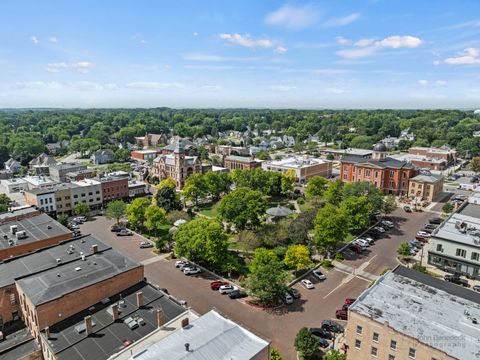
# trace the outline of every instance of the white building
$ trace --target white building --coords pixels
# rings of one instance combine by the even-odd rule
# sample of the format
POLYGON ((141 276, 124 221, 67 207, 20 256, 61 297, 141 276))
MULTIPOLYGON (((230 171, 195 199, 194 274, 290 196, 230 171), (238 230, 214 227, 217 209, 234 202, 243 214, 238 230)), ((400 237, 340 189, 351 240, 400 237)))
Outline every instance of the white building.
POLYGON ((149 193, 148 192, 148 184, 140 181, 134 180, 128 182, 128 184, 129 198, 133 198, 137 197, 144 196, 149 193))
POLYGON ((102 195, 101 182, 93 179, 85 179, 80 181, 72 182, 75 186, 71 188, 72 209, 80 202, 83 202, 90 206, 90 208, 100 208, 103 202, 102 195))
POLYGON ((35 206, 46 213, 53 213, 57 211, 56 198, 56 192, 55 188, 36 188, 25 191, 25 195, 27 199, 28 197, 27 204, 35 206))
POLYGON ((4 193, 8 195, 9 194, 22 192, 28 189, 28 184, 24 179, 18 178, 10 178, 12 179, 0 180, 0 192, 4 193))
POLYGON ((295 173, 296 181, 303 183, 308 179, 314 176, 330 177, 332 173, 332 162, 327 160, 295 156, 290 156, 280 160, 266 161, 262 163, 262 169, 268 171, 277 171, 284 172, 292 169, 295 173))
POLYGON ((57 182, 48 177, 41 175, 35 175, 33 176, 26 176, 23 178, 28 184, 28 188, 31 189, 43 189, 50 188, 56 184, 57 184, 57 182))

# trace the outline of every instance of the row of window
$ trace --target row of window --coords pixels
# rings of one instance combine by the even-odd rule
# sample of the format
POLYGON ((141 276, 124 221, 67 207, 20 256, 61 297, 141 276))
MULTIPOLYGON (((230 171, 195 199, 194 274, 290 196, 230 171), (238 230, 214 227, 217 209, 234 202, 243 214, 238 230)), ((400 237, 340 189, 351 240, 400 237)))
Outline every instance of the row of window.
MULTIPOLYGON (((467 253, 465 249, 457 248, 456 251, 456 256, 466 258, 467 253)), ((471 260, 479 261, 480 257, 480 254, 476 252, 472 252, 471 255, 471 260)), ((441 244, 438 244, 437 247, 437 251, 439 247, 439 245, 441 249, 441 244)))

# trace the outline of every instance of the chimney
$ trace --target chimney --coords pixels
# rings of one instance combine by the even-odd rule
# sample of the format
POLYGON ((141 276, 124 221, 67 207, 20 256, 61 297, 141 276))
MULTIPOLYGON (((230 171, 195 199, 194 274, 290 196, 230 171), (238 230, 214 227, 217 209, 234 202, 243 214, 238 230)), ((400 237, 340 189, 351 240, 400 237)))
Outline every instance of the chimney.
POLYGON ((183 319, 181 323, 182 328, 184 328, 188 327, 189 323, 189 319, 188 317, 184 319, 183 319))
POLYGON ((91 250, 93 254, 96 254, 98 251, 98 246, 97 244, 93 244, 91 247, 91 250))
POLYGON ((50 337, 50 331, 48 326, 46 327, 45 327, 44 331, 46 339, 49 339, 50 337))
POLYGON ((119 312, 118 305, 116 302, 115 304, 113 304, 111 308, 112 310, 112 317, 114 322, 118 320, 119 316, 119 312))
POLYGON ((165 322, 164 314, 162 309, 160 308, 156 310, 157 318, 157 325, 159 328, 163 326, 165 322))
POLYGON ((143 307, 143 292, 140 291, 136 293, 137 307, 139 308, 143 307))
POLYGON ((92 319, 90 315, 89 315, 84 318, 85 326, 86 336, 88 337, 92 332, 92 319))
POLYGON ((190 344, 188 343, 186 343, 184 344, 186 352, 189 352, 190 350, 190 344))

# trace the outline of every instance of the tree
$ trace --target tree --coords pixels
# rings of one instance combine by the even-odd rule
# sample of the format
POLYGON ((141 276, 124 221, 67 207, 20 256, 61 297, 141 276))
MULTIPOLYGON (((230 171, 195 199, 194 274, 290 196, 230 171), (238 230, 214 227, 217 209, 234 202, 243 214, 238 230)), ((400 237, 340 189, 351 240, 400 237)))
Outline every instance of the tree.
POLYGON ((480 172, 480 157, 478 156, 474 157, 473 157, 470 163, 470 168, 473 172, 477 173, 480 172))
POLYGON ((369 136, 362 135, 358 135, 353 138, 350 142, 350 147, 355 148, 371 149, 373 145, 373 141, 371 137, 369 136))
POLYGON ((157 185, 157 190, 159 190, 165 187, 171 188, 173 190, 177 189, 176 188, 176 184, 175 180, 169 177, 164 179, 157 185))
POLYGON ((254 296, 264 305, 272 305, 277 303, 279 297, 286 289, 285 281, 287 275, 283 268, 283 264, 278 259, 274 252, 263 248, 259 248, 255 252, 254 258, 249 266, 250 274, 247 280, 247 287, 254 296))
POLYGON ((157 231, 160 230, 166 221, 165 217, 166 213, 164 209, 158 206, 154 205, 150 205, 145 211, 145 220, 146 218, 145 224, 146 228, 150 231, 154 231, 156 236, 157 231))
POLYGON ((398 206, 397 205, 396 201, 395 196, 391 195, 389 195, 384 198, 382 210, 385 215, 392 213, 398 206))
POLYGON ((207 187, 202 174, 192 174, 187 178, 186 182, 182 192, 187 200, 194 201, 195 205, 198 205, 198 201, 206 196, 208 192, 207 187))
POLYGON ((120 200, 115 200, 110 202, 109 202, 106 209, 105 214, 108 219, 115 219, 117 225, 120 221, 120 220, 126 213, 127 206, 124 201, 120 200))
POLYGON ((90 209, 89 205, 83 202, 79 202, 74 208, 74 214, 80 216, 86 216, 89 214, 90 210, 90 209))
POLYGON ((324 355, 323 359, 326 360, 347 360, 347 355, 343 353, 342 354, 339 350, 335 349, 325 355, 324 355))
POLYGON ((397 253, 400 255, 405 256, 409 256, 410 254, 410 247, 408 243, 407 242, 402 242, 397 250, 397 253))
POLYGON ((265 214, 267 207, 267 202, 264 198, 262 193, 258 191, 245 188, 239 188, 223 197, 218 208, 218 213, 221 219, 235 224, 237 229, 242 230, 248 225, 255 227, 260 224, 260 217, 265 214))
POLYGON ((146 209, 150 206, 150 201, 147 197, 142 197, 136 199, 132 201, 132 203, 127 206, 126 212, 131 228, 137 229, 141 228, 144 224, 145 220, 145 213, 146 209))
POLYGON ((296 180, 296 175, 294 169, 290 169, 282 173, 281 182, 281 191, 283 195, 288 196, 293 192, 294 184, 296 180))
POLYGON ((340 207, 348 217, 348 227, 350 231, 358 232, 364 229, 368 226, 370 219, 371 207, 372 207, 368 200, 365 196, 360 196, 358 197, 349 197, 342 201, 340 207))
POLYGON ((324 197, 327 202, 334 205, 339 205, 343 198, 344 183, 340 180, 336 180, 333 182, 331 182, 328 188, 324 193, 324 197))
POLYGON ((280 353, 276 348, 272 347, 271 350, 270 356, 270 360, 282 360, 282 357, 280 353))
POLYGON ((174 210, 166 214, 166 219, 170 224, 174 224, 176 221, 181 219, 187 221, 191 220, 190 219, 190 216, 184 211, 178 210, 174 210))
POLYGON ((8 211, 9 206, 11 202, 11 199, 5 194, 0 194, 0 212, 4 212, 8 211))
POLYGON ((315 219, 315 227, 314 231, 316 244, 322 249, 329 250, 338 243, 344 241, 348 234, 348 226, 349 220, 347 214, 341 209, 331 204, 326 204, 323 208, 319 210, 315 219))
POLYGON ((315 176, 311 178, 310 178, 307 183, 305 194, 307 198, 318 197, 316 196, 320 197, 323 196, 324 192, 327 190, 329 181, 325 178, 320 176, 315 176))
POLYGON ((169 186, 163 186, 158 189, 154 197, 156 205, 162 208, 167 212, 174 210, 181 210, 181 204, 175 189, 169 186))
POLYGON ((230 189, 231 184, 231 180, 229 174, 224 172, 220 172, 208 171, 204 176, 205 185, 208 192, 215 200, 219 199, 222 193, 227 193, 230 189))
POLYGON ((448 203, 445 203, 442 207, 442 211, 448 214, 449 213, 451 213, 454 209, 454 205, 450 203, 446 202, 448 203))
POLYGON ((288 247, 284 260, 285 265, 290 268, 294 268, 297 270, 305 268, 309 266, 312 262, 310 256, 310 252, 308 248, 304 245, 293 245, 288 247))
POLYGON ((318 352, 320 348, 320 341, 317 337, 312 334, 308 328, 305 327, 300 329, 296 336, 294 344, 295 348, 300 355, 301 356, 306 359, 310 358, 318 352))
POLYGON ((243 230, 238 233, 237 240, 241 244, 245 245, 246 248, 250 250, 254 250, 255 249, 261 245, 261 240, 253 231, 249 230, 243 230))
POLYGON ((67 226, 68 224, 68 216, 64 213, 63 213, 59 215, 58 214, 57 221, 64 226, 67 226))
POLYGON ((129 150, 124 148, 120 149, 117 149, 114 153, 114 157, 115 161, 124 162, 122 161, 126 161, 131 158, 130 157, 131 155, 129 150))
POLYGON ((221 269, 226 259, 228 250, 228 237, 223 231, 222 225, 218 221, 202 218, 197 218, 187 223, 182 224, 174 234, 172 238, 176 241, 175 248, 176 253, 180 256, 184 256, 190 260, 209 265, 214 269, 221 269))

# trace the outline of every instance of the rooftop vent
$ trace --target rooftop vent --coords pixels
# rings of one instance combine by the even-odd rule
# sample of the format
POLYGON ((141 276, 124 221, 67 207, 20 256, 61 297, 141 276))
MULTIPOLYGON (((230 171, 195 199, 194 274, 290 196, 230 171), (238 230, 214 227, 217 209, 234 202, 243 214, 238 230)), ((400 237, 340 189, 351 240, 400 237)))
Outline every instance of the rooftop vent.
POLYGON ((81 269, 81 267, 77 267, 76 266, 75 271, 80 271, 81 269))
POLYGON ((186 352, 189 352, 190 350, 190 344, 188 343, 186 343, 184 344, 186 352))
POLYGON ((57 264, 60 264, 61 263, 61 259, 59 258, 57 258, 56 261, 57 264))

